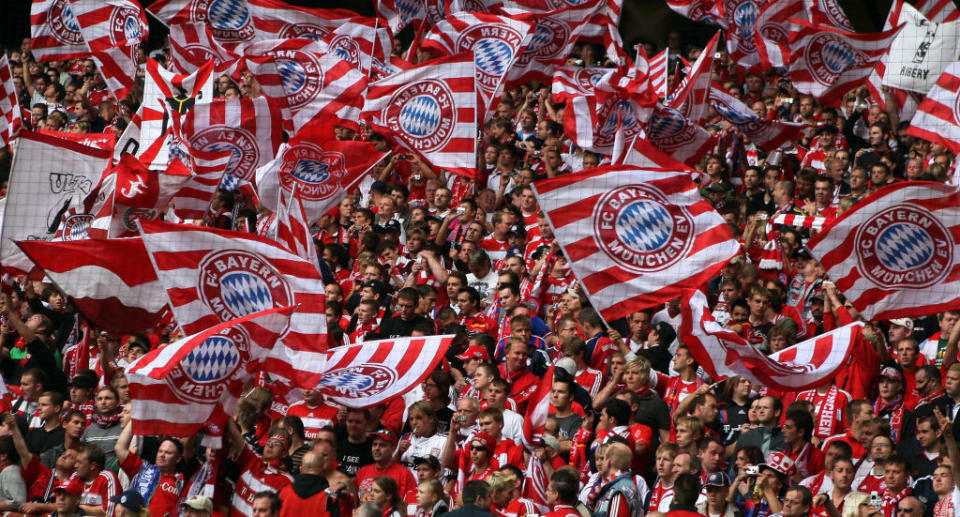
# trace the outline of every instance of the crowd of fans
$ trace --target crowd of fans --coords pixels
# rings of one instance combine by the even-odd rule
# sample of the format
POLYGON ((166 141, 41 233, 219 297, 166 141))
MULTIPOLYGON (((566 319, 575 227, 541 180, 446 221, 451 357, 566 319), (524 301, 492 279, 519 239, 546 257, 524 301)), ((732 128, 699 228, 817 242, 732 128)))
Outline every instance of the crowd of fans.
MULTIPOLYGON (((708 516, 951 517, 960 507, 960 461, 954 436, 960 424, 960 364, 956 364, 960 311, 868 323, 847 364, 830 383, 801 393, 784 393, 735 377, 716 384, 706 376, 679 335, 681 299, 606 323, 591 306, 537 205, 531 182, 604 164, 606 157, 576 148, 563 134, 564 105, 552 103, 548 84, 506 91, 478 141, 477 177, 453 176, 398 148, 383 135, 338 129, 339 139, 368 139, 381 151, 394 150, 361 186, 315 223, 315 241, 329 280, 325 288, 329 347, 397 336, 455 334, 447 357, 415 390, 384 404, 364 409, 337 407, 313 389, 283 394, 269 384, 250 388, 225 433, 223 450, 206 449, 195 439, 132 435, 125 366, 173 338, 162 331, 122 336, 96 331, 90 350, 81 350, 78 317, 67 296, 51 285, 21 279, 2 300, 2 373, 16 397, 0 428, 0 512, 9 515, 255 516, 312 515, 376 517, 526 515, 622 517, 690 512, 708 516), (542 437, 527 443, 522 421, 539 382, 553 364, 549 416, 542 437)), ((906 135, 892 103, 890 113, 879 109, 863 88, 848 92, 840 108, 821 106, 776 73, 746 74, 725 57, 714 71, 715 83, 744 102, 760 117, 808 123, 811 129, 789 149, 761 149, 718 116, 707 124, 720 143, 695 169, 701 191, 743 242, 743 252, 706 286, 714 318, 770 354, 860 318, 803 245, 813 230, 768 223, 778 213, 835 217, 878 188, 902 180, 945 181, 954 157, 940 146, 906 135), (780 255, 773 266, 760 267, 766 248, 780 255)), ((9 56, 27 127, 76 133, 122 132, 140 102, 135 96, 115 102, 92 60, 35 63, 27 41, 9 56)), ((219 191, 203 224, 266 233, 274 218, 248 189, 219 191)), ((215 83, 217 97, 259 95, 256 83, 247 74, 238 84, 225 75, 215 83)), ((670 71, 681 56, 693 62, 701 50, 669 32, 670 71)), ((568 65, 602 66, 599 47, 580 43, 568 65)))

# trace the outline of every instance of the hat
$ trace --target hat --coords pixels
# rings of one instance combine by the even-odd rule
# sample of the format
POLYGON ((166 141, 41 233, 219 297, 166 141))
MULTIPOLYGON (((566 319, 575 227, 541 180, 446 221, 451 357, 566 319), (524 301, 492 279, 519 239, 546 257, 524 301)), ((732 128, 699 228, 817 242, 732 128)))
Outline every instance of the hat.
POLYGON ((75 387, 83 389, 92 389, 96 387, 96 381, 92 379, 86 375, 75 375, 69 384, 69 387, 75 387))
POLYGON ((810 251, 805 248, 801 247, 796 252, 796 257, 800 259, 809 260, 814 258, 810 252, 810 251))
POLYGON ((811 300, 818 299, 822 300, 821 301, 825 300, 825 290, 821 288, 818 288, 813 291, 811 298, 811 300))
POLYGON ((794 470, 794 461, 788 456, 782 452, 773 452, 768 455, 766 462, 762 463, 758 466, 761 470, 765 468, 773 471, 782 477, 788 477, 794 470))
POLYGON ((653 330, 656 331, 660 338, 660 345, 666 346, 672 343, 676 338, 676 330, 668 323, 662 321, 653 326, 653 330))
POLYGON ((717 471, 707 475, 705 485, 708 486, 726 487, 730 486, 730 480, 726 473, 721 471, 717 471))
POLYGON ((520 225, 514 225, 507 231, 507 235, 513 234, 525 238, 526 236, 526 231, 524 227, 520 225))
POLYGON ((129 341, 127 345, 128 349, 132 347, 139 347, 147 353, 150 351, 150 346, 149 342, 145 342, 141 339, 136 337, 132 337, 129 341))
POLYGON ((397 233, 401 232, 401 227, 399 222, 393 219, 392 219, 382 224, 376 224, 373 228, 375 232, 382 233, 397 232, 397 233))
POLYGON ((884 378, 894 381, 903 383, 903 376, 901 372, 896 368, 892 366, 887 366, 882 369, 880 374, 884 378))
POLYGON ((382 297, 387 294, 388 289, 386 284, 379 280, 370 280, 363 283, 361 287, 367 287, 372 288, 374 292, 382 297))
POLYGON ((421 464, 427 464, 432 470, 437 471, 441 471, 441 466, 439 461, 436 456, 428 455, 424 457, 415 457, 413 460, 414 465, 418 466, 421 464))
POLYGON ((78 477, 72 477, 56 485, 55 491, 62 491, 75 496, 80 496, 83 492, 83 486, 78 477))
POLYGON ((472 345, 467 348, 467 350, 461 354, 456 356, 458 360, 467 361, 471 359, 480 359, 488 363, 490 359, 488 352, 484 346, 480 345, 472 345))
POLYGON ((470 440, 471 447, 474 442, 479 442, 490 453, 494 452, 495 444, 493 437, 489 434, 484 432, 481 432, 474 434, 470 440))
POLYGON ((129 489, 121 494, 111 497, 109 502, 118 503, 125 508, 135 513, 140 511, 144 504, 144 500, 140 493, 133 489, 129 489))
POLYGON ((889 324, 900 326, 906 328, 908 332, 913 330, 914 326, 913 320, 909 318, 897 318, 889 320, 889 324))
POLYGON ((191 497, 181 504, 181 508, 187 507, 195 510, 204 511, 212 514, 213 510, 213 504, 210 498, 200 495, 196 495, 191 497))
POLYGON ((284 451, 288 450, 290 446, 290 441, 287 435, 281 433, 277 433, 272 435, 267 439, 265 443, 268 443, 272 441, 279 442, 282 447, 284 451))
POLYGON ((547 434, 542 435, 542 439, 544 446, 551 447, 555 449, 555 450, 559 450, 560 445, 558 440, 555 436, 547 434))
POLYGON ((572 358, 564 357, 557 360, 554 364, 555 368, 562 369, 567 372, 570 376, 574 376, 577 370, 576 363, 572 358))
POLYGON ((389 443, 394 444, 398 442, 396 435, 392 432, 386 429, 380 429, 371 434, 371 438, 376 439, 380 439, 389 443))

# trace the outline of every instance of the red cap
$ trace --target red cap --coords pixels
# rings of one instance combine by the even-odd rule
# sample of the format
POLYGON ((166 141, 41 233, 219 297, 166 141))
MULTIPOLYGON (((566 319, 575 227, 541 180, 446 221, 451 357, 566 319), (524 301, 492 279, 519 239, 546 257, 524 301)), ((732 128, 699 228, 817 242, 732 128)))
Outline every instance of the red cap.
POLYGON ((386 429, 380 429, 371 434, 371 438, 378 438, 392 444, 398 444, 398 439, 394 433, 386 429))
POLYGON ((492 436, 484 432, 480 432, 473 435, 470 439, 470 444, 471 446, 474 442, 478 442, 487 449, 488 452, 492 454, 495 448, 495 442, 492 436))
POLYGON ((471 359, 480 359, 485 362, 489 362, 490 358, 487 349, 481 345, 470 345, 464 353, 456 356, 459 359, 463 361, 467 361, 471 359))
POLYGON ((272 435, 266 440, 266 444, 272 441, 278 442, 282 447, 285 452, 288 448, 289 450, 290 443, 289 439, 286 435, 281 433, 276 434, 272 435))
POLYGON ((62 491, 75 496, 80 496, 83 492, 83 486, 81 482, 78 478, 74 476, 60 483, 55 489, 55 491, 62 491))

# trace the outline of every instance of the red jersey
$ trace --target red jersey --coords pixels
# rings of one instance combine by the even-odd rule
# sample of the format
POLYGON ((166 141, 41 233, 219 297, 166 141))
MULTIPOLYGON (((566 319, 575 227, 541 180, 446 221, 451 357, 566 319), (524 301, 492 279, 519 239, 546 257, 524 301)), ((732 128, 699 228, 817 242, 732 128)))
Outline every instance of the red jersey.
POLYGON ((603 375, 601 371, 588 367, 575 375, 575 381, 590 393, 591 398, 596 396, 603 383, 603 375))
POLYGON ((375 479, 382 476, 387 476, 393 478, 397 482, 399 493, 406 493, 411 490, 416 491, 417 484, 410 470, 399 463, 392 462, 387 468, 382 469, 375 463, 363 466, 357 472, 355 480, 358 491, 361 495, 370 490, 375 479))
POLYGON ((524 414, 528 400, 536 391, 538 387, 540 379, 525 368, 517 372, 508 372, 507 363, 503 362, 498 367, 502 378, 511 383, 511 388, 510 397, 514 399, 517 405, 516 412, 524 414))
POLYGON ((316 439, 320 430, 326 427, 333 427, 336 423, 338 410, 334 407, 323 403, 315 408, 311 408, 302 400, 290 405, 287 415, 300 417, 303 422, 306 440, 311 441, 316 439))
POLYGON ((253 516, 252 504, 256 493, 266 490, 277 492, 292 483, 293 479, 291 475, 266 465, 263 460, 252 451, 249 447, 245 446, 236 462, 241 474, 237 481, 234 493, 231 500, 231 515, 241 515, 249 517, 253 516))
MULTIPOLYGON (((171 474, 161 474, 147 501, 151 515, 174 515, 177 511, 180 494, 184 486, 183 476, 176 473, 171 474)), ((119 466, 131 480, 140 472, 144 464, 143 460, 134 454, 128 454, 126 458, 119 466)))
POLYGON ((107 516, 112 516, 114 511, 114 503, 110 502, 110 498, 118 495, 121 491, 121 486, 117 475, 108 470, 101 470, 99 474, 92 480, 83 482, 83 492, 79 504, 83 505, 100 506, 107 516))
POLYGON ((663 399, 667 404, 672 414, 676 411, 677 407, 682 400, 696 391, 699 386, 703 384, 702 379, 696 378, 692 381, 684 381, 678 376, 669 376, 658 373, 656 377, 656 384, 655 388, 658 393, 662 394, 663 399))

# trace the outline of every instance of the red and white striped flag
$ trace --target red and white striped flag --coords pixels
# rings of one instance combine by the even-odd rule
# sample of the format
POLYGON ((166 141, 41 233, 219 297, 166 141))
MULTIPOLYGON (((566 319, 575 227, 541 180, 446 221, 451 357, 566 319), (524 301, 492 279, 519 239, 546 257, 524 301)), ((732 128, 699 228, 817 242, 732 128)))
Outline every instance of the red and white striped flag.
POLYGON ((812 22, 816 24, 825 25, 849 32, 856 32, 854 27, 840 6, 837 0, 804 0, 805 8, 808 13, 812 22))
POLYGON ((651 117, 645 130, 651 143, 659 149, 673 158, 691 166, 695 166, 701 157, 713 147, 716 141, 716 137, 712 135, 704 128, 689 121, 676 109, 658 106, 651 117))
POLYGON ((81 59, 90 56, 90 51, 81 33, 81 28, 71 8, 70 0, 34 0, 31 6, 31 54, 40 62, 55 60, 81 59))
POLYGON ((779 148, 785 144, 792 146, 794 142, 800 139, 808 128, 807 124, 764 119, 758 116, 740 100, 717 88, 711 88, 710 95, 710 102, 719 115, 736 127, 755 144, 766 150, 773 150, 779 148))
POLYGON ((661 303, 679 295, 685 290, 701 285, 716 274, 725 263, 739 251, 740 246, 719 214, 704 200, 687 172, 639 169, 630 165, 598 168, 539 181, 534 187, 540 205, 547 217, 570 265, 595 307, 607 321, 613 321, 631 312, 661 303))
POLYGON ((419 385, 436 367, 445 354, 454 337, 449 335, 440 336, 404 337, 375 341, 369 341, 355 345, 337 347, 329 351, 325 371, 316 388, 324 394, 327 400, 351 408, 368 408, 402 395, 419 385))
POLYGON ((698 126, 702 125, 707 117, 709 105, 708 100, 709 98, 716 51, 719 41, 720 32, 717 32, 695 62, 691 70, 668 103, 669 107, 677 110, 689 122, 698 126))
POLYGON ((118 100, 126 97, 133 87, 137 69, 137 53, 139 44, 148 38, 149 28, 143 7, 129 0, 70 0, 72 9, 83 37, 90 49, 93 58, 108 88, 118 100))
POLYGON ((291 129, 295 132, 313 120, 332 120, 335 124, 358 129, 357 121, 363 100, 363 93, 367 84, 367 78, 348 60, 343 59, 338 53, 327 53, 323 44, 307 39, 295 39, 286 41, 272 40, 263 41, 246 47, 244 54, 247 67, 256 79, 265 95, 290 112, 282 118, 291 121, 291 129))
POLYGON ((718 24, 719 22, 715 12, 718 0, 667 0, 667 5, 675 12, 691 20, 711 24, 718 24))
POLYGON ((834 219, 817 216, 805 216, 793 214, 780 214, 771 219, 773 224, 783 225, 821 230, 826 223, 830 222, 834 219))
POLYGON ((147 10, 168 27, 179 25, 203 25, 208 26, 214 38, 227 50, 234 51, 240 43, 252 41, 256 35, 250 6, 247 0, 234 0, 227 2, 213 2, 202 0, 160 0, 150 4, 147 10))
POLYGON ((171 154, 175 157, 167 171, 183 166, 190 174, 189 179, 183 183, 172 199, 174 215, 182 219, 202 219, 209 209, 210 204, 234 155, 231 150, 215 151, 208 151, 195 148, 190 141, 191 135, 183 133, 180 117, 171 114, 170 141, 171 154))
POLYGON ((1 372, 0 375, 0 414, 11 410, 13 406, 14 398, 12 393, 8 390, 4 379, 1 372))
POLYGON ((484 122, 492 117, 495 106, 492 105, 493 100, 499 97, 507 73, 513 66, 521 50, 529 41, 532 25, 509 17, 483 13, 458 12, 440 21, 426 34, 420 48, 436 50, 441 57, 466 52, 473 52, 476 68, 476 81, 478 97, 478 108, 484 115, 484 122))
POLYGON ((0 143, 7 147, 19 131, 22 124, 21 108, 18 100, 17 91, 13 81, 12 73, 7 56, 4 53, 0 58, 0 143))
POLYGON ((615 69, 607 68, 587 68, 571 66, 560 66, 555 69, 552 84, 552 97, 554 102, 566 104, 565 113, 572 115, 563 119, 564 133, 569 138, 578 146, 585 149, 592 149, 594 145, 594 131, 597 123, 596 104, 596 86, 605 75, 615 69))
POLYGON ((271 240, 249 233, 153 222, 141 222, 142 237, 160 281, 165 287, 175 319, 186 334, 191 334, 225 321, 270 308, 299 305, 298 311, 290 318, 290 324, 264 366, 264 370, 273 375, 292 380, 299 386, 309 388, 315 386, 324 370, 326 343, 326 324, 324 286, 316 265, 283 249, 271 240))
POLYGON ((115 333, 133 333, 157 327, 161 324, 167 303, 165 292, 158 280, 141 239, 137 237, 128 239, 88 239, 65 242, 21 241, 16 243, 32 261, 65 293, 69 296, 79 312, 94 326, 115 333))
POLYGON ((705 295, 699 291, 692 291, 681 306, 681 327, 679 333, 693 356, 715 382, 735 376, 740 376, 769 389, 795 392, 819 386, 831 379, 846 362, 850 353, 860 340, 863 324, 858 321, 805 341, 769 356, 765 355, 735 332, 725 328, 714 320, 710 312, 705 295))
POLYGON ((112 219, 108 233, 110 238, 132 237, 139 234, 136 224, 137 220, 158 220, 165 211, 172 197, 190 177, 188 171, 153 172, 148 169, 146 165, 132 155, 124 153, 119 162, 114 165, 109 173, 113 175, 112 210, 112 219))
POLYGON ((117 138, 114 133, 70 133, 37 128, 37 133, 71 141, 87 147, 93 147, 113 152, 117 138))
POLYGON ((913 5, 920 12, 932 23, 942 23, 955 21, 960 19, 960 12, 952 0, 914 0, 913 5))
POLYGON ((747 69, 753 68, 761 63, 757 51, 755 32, 759 15, 763 8, 775 1, 771 0, 719 0, 716 5, 716 13, 722 16, 721 25, 724 29, 727 50, 731 61, 747 69))
POLYGON ((960 152, 960 62, 952 62, 945 70, 920 104, 907 130, 908 134, 942 145, 953 153, 960 152))
POLYGON ((204 23, 193 23, 189 24, 177 24, 169 26, 170 56, 171 66, 181 74, 188 75, 193 73, 200 69, 209 62, 213 62, 213 69, 219 74, 235 75, 239 64, 239 56, 223 47, 213 36, 208 26, 204 23))
MULTIPOLYGON (((304 38, 316 40, 322 40, 345 24, 358 21, 357 13, 347 9, 316 8, 297 6, 278 0, 248 0, 253 24, 257 32, 257 41, 271 39, 287 39, 304 38)), ((363 23, 372 26, 377 22, 372 18, 365 18, 363 23)))
POLYGON ((372 65, 372 60, 376 52, 377 40, 379 36, 376 19, 367 17, 355 17, 342 23, 321 41, 327 46, 327 52, 334 54, 347 61, 356 69, 365 76, 369 76, 372 65))
POLYGON ((398 34, 401 30, 412 22, 422 20, 425 16, 425 8, 423 0, 374 0, 374 8, 378 17, 385 21, 387 26, 392 34, 398 34))
POLYGON ((318 264, 317 250, 313 240, 309 222, 305 214, 300 193, 295 186, 291 193, 280 189, 280 206, 277 212, 277 242, 291 253, 305 258, 309 263, 318 264))
POLYGON ((797 30, 791 35, 790 42, 791 51, 788 76, 798 91, 815 96, 823 105, 838 105, 844 94, 851 89, 864 83, 877 63, 888 49, 902 26, 884 32, 866 34, 846 32, 829 27, 795 19, 797 30))
POLYGON ((524 441, 529 445, 537 443, 542 437, 551 404, 550 399, 555 367, 552 363, 542 377, 535 392, 530 399, 524 416, 522 429, 524 441))
POLYGON ((665 49, 648 60, 648 75, 651 89, 657 97, 664 99, 668 96, 668 58, 669 48, 665 49))
POLYGON ((288 143, 282 144, 275 159, 257 170, 256 183, 261 202, 269 209, 276 212, 282 192, 291 193, 295 187, 305 209, 307 221, 315 221, 340 202, 343 198, 385 154, 377 151, 370 142, 354 141, 340 141, 325 139, 309 126, 297 133, 288 143))
POLYGON ((804 0, 782 0, 768 3, 761 9, 757 17, 753 34, 759 61, 764 67, 785 68, 790 61, 790 35, 796 29, 792 19, 808 19, 808 14, 804 5, 804 0))
POLYGON ((956 236, 960 230, 960 192, 953 186, 929 182, 900 182, 880 189, 865 198, 808 241, 808 247, 840 290, 867 321, 927 315, 960 307, 960 253, 956 236))
POLYGON ((252 179, 257 168, 268 163, 275 154, 282 140, 280 109, 263 96, 252 99, 244 97, 235 99, 216 99, 212 102, 196 105, 187 113, 181 129, 193 149, 209 152, 231 151, 232 156, 225 172, 247 182, 252 179))
POLYGON ((361 117, 376 131, 391 135, 401 146, 419 154, 434 166, 462 175, 471 177, 475 175, 476 151, 477 97, 475 89, 475 67, 472 52, 432 60, 371 83, 361 117))
POLYGON ((642 134, 644 126, 650 118, 657 100, 650 95, 645 79, 645 71, 643 80, 629 78, 615 71, 603 76, 596 85, 596 123, 594 130, 592 151, 611 156, 614 161, 620 160, 635 136, 642 134), (637 84, 643 84, 639 89, 635 89, 637 84), (631 89, 641 93, 633 94, 631 89))
POLYGON ((623 157, 621 163, 613 163, 613 165, 628 165, 643 169, 658 168, 695 173, 695 170, 683 163, 676 160, 670 156, 656 148, 647 138, 644 133, 635 137, 631 145, 623 157))
MULTIPOLYGON (((220 429, 225 429, 229 415, 234 414, 244 386, 258 373, 276 350, 275 343, 289 325, 296 307, 286 306, 267 309, 223 322, 148 353, 126 369, 130 381, 132 429, 135 434, 155 435, 160 434, 183 438, 195 435, 211 423, 220 429)), ((206 435, 204 445, 219 448, 219 436, 206 435)))

